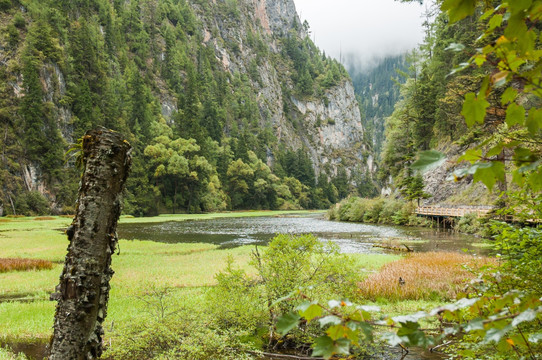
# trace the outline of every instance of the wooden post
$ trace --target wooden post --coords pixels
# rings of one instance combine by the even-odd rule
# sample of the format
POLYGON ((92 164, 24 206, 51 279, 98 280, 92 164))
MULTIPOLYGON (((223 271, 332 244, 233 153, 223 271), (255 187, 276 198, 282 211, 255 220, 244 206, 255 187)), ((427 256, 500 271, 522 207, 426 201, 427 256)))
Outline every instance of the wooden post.
POLYGON ((121 209, 121 196, 131 163, 131 146, 120 134, 104 128, 88 131, 83 138, 82 154, 85 167, 81 181, 75 217, 67 232, 70 242, 59 284, 51 298, 58 301, 56 308, 53 337, 51 341, 51 351, 49 359, 58 360, 95 359, 102 355, 102 325, 107 313, 107 305, 110 287, 109 282, 114 272, 111 268, 111 257, 117 245, 116 228, 121 209))

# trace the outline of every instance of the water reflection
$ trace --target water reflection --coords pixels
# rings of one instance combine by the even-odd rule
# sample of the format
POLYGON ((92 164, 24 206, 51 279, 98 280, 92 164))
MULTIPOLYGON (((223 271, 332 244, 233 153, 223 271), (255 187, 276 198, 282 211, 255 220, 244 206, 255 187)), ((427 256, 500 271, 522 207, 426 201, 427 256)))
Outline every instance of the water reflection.
POLYGON ((177 222, 173 221, 158 223, 119 224, 118 230, 120 239, 137 240, 146 240, 170 243, 211 243, 227 248, 251 244, 265 244, 278 233, 297 234, 312 233, 323 241, 330 240, 338 244, 342 252, 349 253, 388 253, 394 250, 375 248, 374 244, 395 247, 400 247, 405 245, 416 251, 432 251, 436 250, 457 251, 465 249, 478 253, 485 251, 472 246, 476 239, 468 236, 424 228, 412 228, 326 221, 322 214, 313 214, 301 217, 295 216, 234 218, 222 218, 207 220, 198 220, 177 222))

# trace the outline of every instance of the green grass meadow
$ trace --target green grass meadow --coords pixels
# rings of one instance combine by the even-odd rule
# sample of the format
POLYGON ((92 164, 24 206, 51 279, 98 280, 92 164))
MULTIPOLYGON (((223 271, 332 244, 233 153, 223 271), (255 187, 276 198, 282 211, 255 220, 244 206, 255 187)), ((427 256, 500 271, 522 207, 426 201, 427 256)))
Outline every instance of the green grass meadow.
MULTIPOLYGON (((236 265, 250 274, 255 271, 249 265, 253 246, 245 246, 232 249, 222 249, 210 244, 169 244, 146 241, 129 241, 120 239, 120 253, 113 256, 112 266, 115 272, 112 280, 108 314, 105 324, 105 339, 113 328, 128 324, 141 314, 157 311, 158 305, 153 303, 160 292, 167 291, 164 307, 173 308, 196 306, 206 289, 215 284, 215 274, 225 268, 228 257, 232 257, 236 265)), ((48 340, 52 333, 55 302, 48 300, 59 280, 68 243, 64 230, 71 222, 70 218, 55 217, 51 220, 36 220, 32 218, 21 218, 5 219, 0 222, 0 258, 23 258, 44 259, 54 262, 53 270, 21 271, 0 273, 0 343, 16 343, 48 340)), ((160 216, 152 218, 140 218, 122 217, 121 222, 142 222, 177 221, 223 217, 260 216, 277 216, 292 212, 266 212, 237 212, 217 214, 160 216)), ((399 256, 381 255, 352 255, 363 272, 373 272, 389 261, 397 260, 399 256)), ((293 212, 303 214, 308 212, 293 212)))

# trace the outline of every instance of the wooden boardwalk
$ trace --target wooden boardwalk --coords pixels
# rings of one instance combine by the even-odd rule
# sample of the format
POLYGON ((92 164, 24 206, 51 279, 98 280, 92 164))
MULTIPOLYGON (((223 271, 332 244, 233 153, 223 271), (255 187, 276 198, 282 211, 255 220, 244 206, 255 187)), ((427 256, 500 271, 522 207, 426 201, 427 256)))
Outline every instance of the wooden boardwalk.
POLYGON ((463 206, 451 207, 429 206, 423 206, 416 209, 416 214, 419 215, 433 217, 462 217, 469 213, 475 213, 479 217, 485 216, 495 208, 488 206, 463 206))

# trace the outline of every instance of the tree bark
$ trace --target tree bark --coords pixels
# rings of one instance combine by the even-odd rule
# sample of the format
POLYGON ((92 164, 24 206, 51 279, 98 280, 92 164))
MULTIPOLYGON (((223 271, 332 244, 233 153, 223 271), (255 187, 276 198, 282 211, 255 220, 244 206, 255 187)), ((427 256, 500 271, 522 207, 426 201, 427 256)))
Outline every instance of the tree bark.
POLYGON ((102 339, 103 331, 102 324, 106 316, 110 287, 109 282, 114 272, 111 268, 111 257, 117 246, 116 228, 121 208, 121 196, 131 163, 131 146, 120 134, 104 128, 87 131, 83 138, 82 151, 84 165, 75 217, 67 232, 70 242, 59 284, 51 298, 58 301, 56 308, 53 337, 51 341, 51 353, 49 359, 59 360, 74 359, 90 359, 99 358, 102 353, 102 339))

